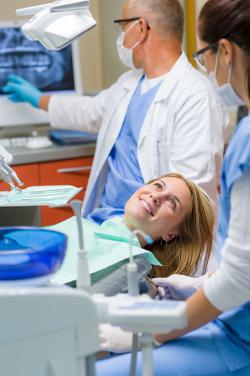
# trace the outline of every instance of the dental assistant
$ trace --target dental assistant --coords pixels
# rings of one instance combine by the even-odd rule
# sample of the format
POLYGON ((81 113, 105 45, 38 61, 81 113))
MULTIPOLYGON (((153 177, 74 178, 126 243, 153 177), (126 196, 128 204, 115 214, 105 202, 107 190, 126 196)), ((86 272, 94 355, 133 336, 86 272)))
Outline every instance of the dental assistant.
MULTIPOLYGON (((155 375, 188 376, 250 376, 250 237, 249 224, 250 206, 249 202, 250 192, 250 118, 248 114, 237 126, 226 153, 221 176, 221 191, 219 224, 217 234, 217 250, 220 265, 217 271, 207 279, 203 286, 187 300, 188 316, 188 326, 185 330, 172 332, 168 335, 160 335, 156 337, 157 341, 168 342, 154 351, 155 375)), ((200 64, 204 64, 216 84, 218 92, 228 105, 233 105, 242 102, 250 109, 250 0, 210 0, 205 3, 199 16, 198 33, 201 49, 195 54, 200 64)), ((124 355, 98 362, 98 376, 120 376, 127 375, 129 367, 129 355, 124 355)))
POLYGON ((44 96, 32 86, 18 77, 10 76, 4 91, 21 100, 25 100, 36 106, 48 110, 52 126, 59 128, 69 128, 98 133, 98 137, 94 161, 84 201, 83 216, 98 223, 115 216, 123 215, 125 202, 137 188, 156 177, 172 171, 176 171, 193 180, 203 187, 213 201, 217 201, 217 191, 227 125, 227 120, 220 101, 208 80, 192 67, 181 48, 183 35, 184 17, 182 6, 178 0, 126 0, 122 10, 122 18, 115 21, 122 29, 117 41, 118 52, 122 63, 133 69, 122 75, 115 84, 95 97, 72 98, 60 96, 44 96))

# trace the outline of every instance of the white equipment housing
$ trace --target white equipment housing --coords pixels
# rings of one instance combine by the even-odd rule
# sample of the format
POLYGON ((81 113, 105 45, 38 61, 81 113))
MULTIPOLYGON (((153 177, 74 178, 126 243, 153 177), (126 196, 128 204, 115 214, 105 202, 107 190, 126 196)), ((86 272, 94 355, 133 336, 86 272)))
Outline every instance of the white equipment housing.
POLYGON ((123 330, 135 333, 140 333, 142 332, 152 334, 167 333, 175 329, 182 329, 187 326, 187 307, 186 302, 178 301, 160 300, 160 301, 151 299, 147 294, 136 296, 131 296, 127 294, 119 294, 113 297, 106 297, 100 293, 92 296, 93 299, 96 304, 98 313, 99 321, 109 323, 115 326, 120 326, 123 330))
POLYGON ((91 376, 95 375, 95 359, 94 355, 99 349, 98 322, 96 309, 94 303, 86 293, 68 288, 16 288, 0 290, 1 310, 0 330, 1 334, 0 341, 0 353, 1 373, 6 376, 12 376, 16 375, 23 376, 91 376))
POLYGON ((35 14, 31 19, 24 24, 22 29, 24 33, 29 39, 38 41, 46 48, 50 50, 59 50, 70 44, 71 42, 96 25, 96 23, 89 9, 89 0, 84 1, 64 0, 59 0, 52 3, 42 5, 35 7, 26 8, 17 10, 17 15, 22 16, 33 14, 35 14))

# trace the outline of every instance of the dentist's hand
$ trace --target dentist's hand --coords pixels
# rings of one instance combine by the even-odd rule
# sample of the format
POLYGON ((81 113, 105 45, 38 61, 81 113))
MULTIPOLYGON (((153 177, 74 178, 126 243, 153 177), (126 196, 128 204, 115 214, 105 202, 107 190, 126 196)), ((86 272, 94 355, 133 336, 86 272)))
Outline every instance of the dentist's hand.
POLYGON ((113 326, 109 324, 103 323, 99 325, 99 330, 100 342, 101 350, 104 351, 119 353, 122 353, 131 351, 132 347, 132 333, 123 331, 123 330, 118 327, 113 326))
POLYGON ((1 144, 0 146, 0 158, 1 158, 8 164, 10 164, 12 162, 13 158, 12 154, 7 151, 1 144))
POLYGON ((174 274, 167 278, 154 278, 153 280, 154 284, 158 287, 158 294, 161 299, 185 300, 193 294, 197 290, 202 286, 205 281, 210 275, 209 274, 196 278, 178 274, 174 274))
POLYGON ((14 75, 10 75, 9 74, 7 83, 2 89, 4 93, 9 94, 8 98, 11 100, 15 102, 26 102, 30 103, 33 107, 39 108, 39 102, 42 96, 42 92, 30 83, 24 79, 18 76, 14 75))

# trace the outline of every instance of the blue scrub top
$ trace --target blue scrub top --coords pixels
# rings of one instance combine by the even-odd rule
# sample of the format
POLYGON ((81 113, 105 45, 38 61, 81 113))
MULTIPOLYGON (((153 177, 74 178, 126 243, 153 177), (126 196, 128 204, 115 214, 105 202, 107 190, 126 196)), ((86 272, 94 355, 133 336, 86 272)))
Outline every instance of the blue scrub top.
POLYGON ((127 112, 121 130, 108 158, 108 172, 106 185, 101 200, 101 205, 86 217, 100 224, 104 221, 115 216, 122 216, 124 213, 124 207, 126 202, 137 189, 144 184, 137 156, 137 146, 139 134, 146 115, 151 104, 160 86, 161 82, 157 84, 145 93, 141 95, 141 87, 144 77, 144 75, 140 80, 128 107, 127 112))
MULTIPOLYGON (((232 187, 247 171, 250 171, 250 116, 246 116, 237 126, 226 153, 221 176, 221 185, 220 208, 217 233, 216 246, 216 255, 219 262, 221 258, 221 251, 228 234, 231 208, 230 204, 232 187)), ((229 366, 230 372, 241 367, 250 365, 250 302, 243 306, 226 312, 220 315, 218 319, 214 321, 216 325, 213 331, 218 331, 222 334, 215 336, 217 344, 221 350, 222 355, 229 366)))

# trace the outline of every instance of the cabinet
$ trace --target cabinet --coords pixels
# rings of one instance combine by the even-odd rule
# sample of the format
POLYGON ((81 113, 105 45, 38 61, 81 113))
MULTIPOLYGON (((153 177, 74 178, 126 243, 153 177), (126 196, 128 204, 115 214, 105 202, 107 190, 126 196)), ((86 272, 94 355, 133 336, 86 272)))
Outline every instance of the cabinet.
MULTIPOLYGON (((23 225, 30 226, 34 225, 36 226, 41 225, 40 207, 6 207, 8 208, 3 207, 4 208, 0 208, 0 226, 19 226, 23 225)), ((24 188, 30 186, 35 185, 39 185, 39 171, 38 164, 29 164, 27 165, 22 165, 14 166, 14 169, 18 175, 21 180, 25 183, 24 188)), ((9 186, 5 183, 0 181, 0 191, 5 190, 9 190, 9 186)))
MULTIPOLYGON (((82 190, 75 198, 82 200, 84 196, 87 185, 88 180, 93 158, 91 157, 81 158, 61 161, 42 163, 40 165, 40 185, 51 185, 56 184, 69 185, 73 185, 77 187, 82 187, 82 190)), ((41 207, 41 217, 42 225, 49 225, 57 223, 62 221, 72 216, 73 214, 72 209, 66 206, 66 207, 57 208, 41 207)))
MULTIPOLYGON (((26 165, 21 165, 15 166, 13 167, 21 181, 25 184, 22 188, 25 188, 32 185, 38 185, 40 184, 39 177, 39 171, 38 164, 30 164, 26 165)), ((0 182, 0 191, 3 190, 9 190, 9 185, 3 182, 0 182)))
MULTIPOLYGON (((93 157, 84 157, 82 158, 78 158, 60 161, 38 163, 14 166, 14 168, 21 180, 25 183, 25 187, 37 185, 53 185, 57 184, 64 185, 73 185, 77 187, 82 187, 82 190, 75 198, 83 200, 91 168, 93 157)), ((52 225, 62 221, 72 216, 73 214, 72 209, 66 206, 61 208, 50 208, 46 207, 34 208, 1 208, 0 225, 44 225, 42 226, 52 225)), ((4 190, 9 189, 6 183, 0 182, 0 190, 4 190)))

